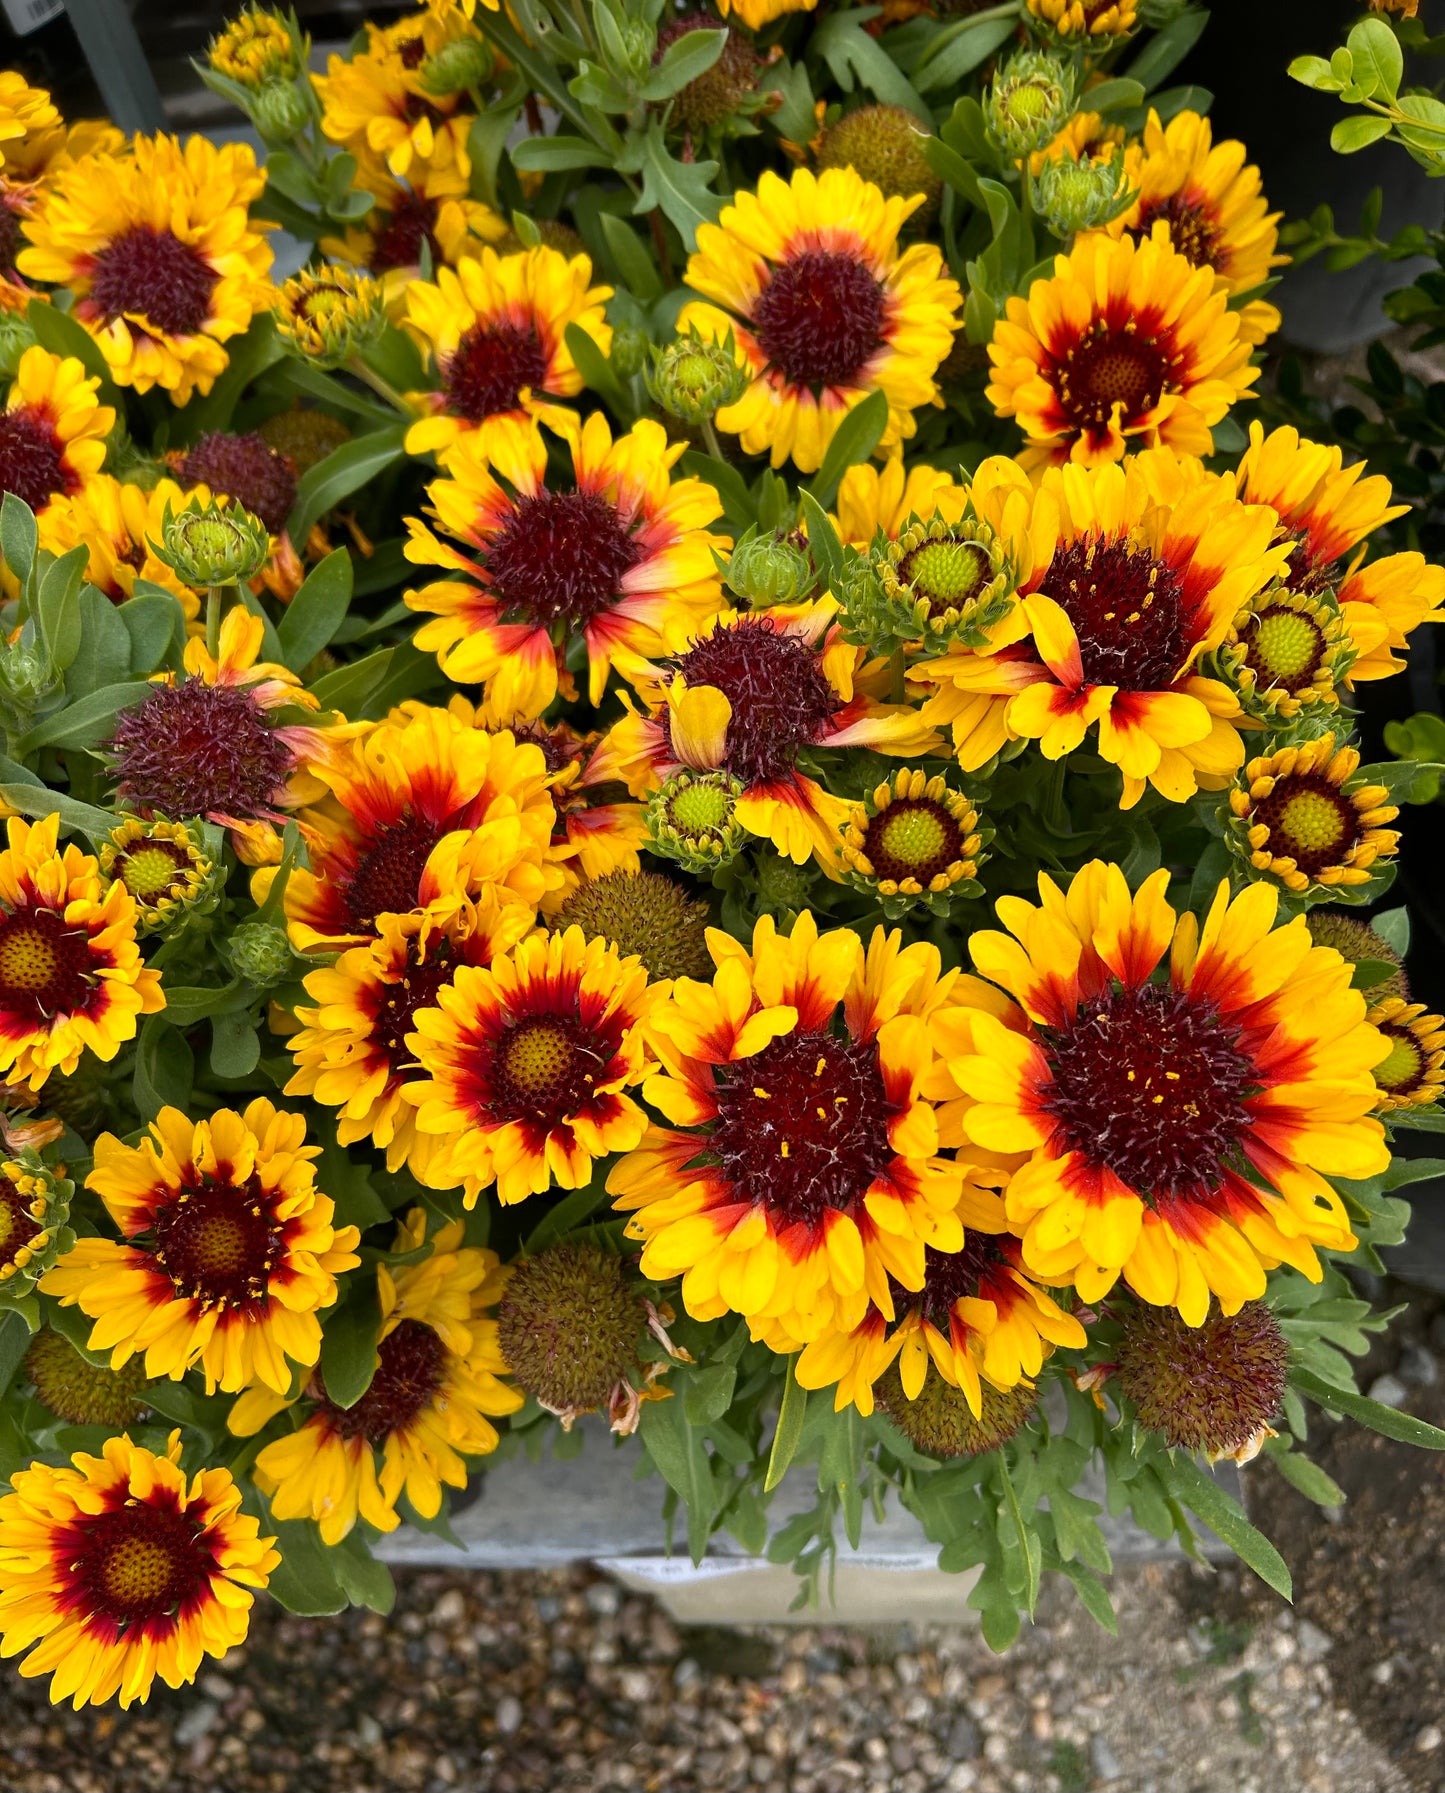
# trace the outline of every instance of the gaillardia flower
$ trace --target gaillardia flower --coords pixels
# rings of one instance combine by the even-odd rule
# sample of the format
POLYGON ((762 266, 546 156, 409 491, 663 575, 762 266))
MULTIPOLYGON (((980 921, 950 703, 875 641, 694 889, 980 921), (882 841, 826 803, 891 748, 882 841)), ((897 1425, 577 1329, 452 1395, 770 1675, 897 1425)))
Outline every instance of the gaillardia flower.
POLYGON ((409 608, 435 614, 415 634, 417 648, 434 651, 451 680, 485 685, 482 719, 500 727, 535 720, 555 698, 566 673, 567 650, 578 639, 587 647, 589 701, 600 703, 615 657, 644 661, 675 650, 720 609, 722 593, 713 551, 729 547, 729 538, 709 532, 723 508, 715 490, 699 479, 670 476, 686 443, 669 444, 660 424, 644 419, 614 442, 603 414, 595 412, 568 441, 574 471, 571 485, 547 484, 547 447, 535 427, 511 417, 493 425, 489 447, 479 434, 461 438, 445 457, 448 477, 428 487, 433 516, 460 547, 444 542, 419 520, 409 519, 408 559, 463 573, 405 594, 409 608))
POLYGON ((1043 476, 1030 519, 1032 570, 1020 586, 1018 610, 1032 633, 1032 642, 991 654, 956 653, 909 668, 909 679, 934 685, 940 695, 923 712, 929 719, 953 724, 956 754, 965 769, 977 769, 1011 737, 1037 738, 1044 756, 1053 760, 1076 749, 1096 722, 1099 753, 1121 770, 1124 808, 1136 803, 1148 783, 1173 801, 1186 801, 1202 783, 1219 789, 1243 762, 1239 706, 1230 688, 1198 671, 1199 658, 1223 640, 1237 612, 1279 570, 1284 550, 1270 547, 1276 524, 1268 507, 1239 503, 1231 482, 1165 450, 1152 450, 1119 465, 1050 467, 1043 476))
POLYGON ((339 265, 301 270, 283 285, 276 296, 277 333, 297 354, 323 367, 338 367, 373 343, 385 323, 383 288, 379 281, 339 265))
MULTIPOLYGON (((1163 125, 1152 110, 1143 132, 1143 156, 1131 165, 1129 184, 1139 189, 1136 201, 1106 227, 1111 235, 1146 239, 1162 224, 1170 244, 1195 266, 1213 269, 1223 290, 1237 298, 1256 292, 1289 257, 1277 253, 1279 213, 1269 213, 1256 166, 1245 164, 1246 146, 1235 139, 1214 143, 1209 119, 1186 109, 1163 125)), ((1259 297, 1239 308, 1241 337, 1255 345, 1280 327, 1279 309, 1259 297)))
POLYGON ((1019 461, 1029 467, 1071 460, 1089 465, 1120 459, 1128 451, 1165 444, 1185 453, 1208 455, 1212 450, 1211 429, 1255 381, 1248 344, 1211 267, 1195 267, 1163 238, 1139 242, 1093 233, 1078 238, 1070 253, 1056 258, 1054 275, 1035 280, 1026 296, 1012 296, 987 348, 994 375, 986 394, 1000 416, 1016 417, 1027 439, 1019 461))
POLYGON ((1065 39, 1106 40, 1129 33, 1138 21, 1135 0, 1027 0, 1027 10, 1033 20, 1065 39))
MULTIPOLYGON (((332 950, 369 939, 383 914, 403 915, 441 899, 493 890, 500 899, 534 907, 563 880, 548 854, 555 813, 547 788, 548 772, 542 750, 507 733, 494 735, 467 726, 447 711, 419 706, 406 719, 371 726, 309 763, 326 801, 301 811, 298 819, 308 838, 311 867, 293 869, 285 889, 284 910, 297 951, 332 950)), ((252 883, 257 903, 265 901, 275 872, 264 866, 252 883)))
POLYGON ((612 334, 603 310, 614 289, 591 285, 592 265, 588 255, 569 258, 542 243, 514 254, 500 255, 490 248, 437 271, 435 282, 412 281, 406 289, 405 324, 435 369, 439 390, 410 395, 410 401, 424 416, 407 432, 406 447, 414 455, 436 450, 444 463, 447 451, 460 436, 478 432, 484 454, 491 446, 493 420, 539 418, 565 434, 578 428, 575 413, 548 401, 577 396, 584 385, 565 340, 568 325, 575 323, 607 354, 612 334))
MULTIPOLYGON (((883 704, 853 692, 853 673, 860 654, 837 636, 831 598, 811 605, 738 616, 726 613, 684 653, 654 671, 649 717, 631 713, 613 727, 593 763, 596 775, 623 778, 635 795, 644 796, 677 772, 725 772, 743 783, 743 794, 728 808, 724 787, 709 786, 711 818, 720 827, 735 821, 800 865, 811 856, 836 877, 838 834, 850 807, 796 767, 802 749, 859 746, 896 754, 926 753, 936 742, 931 726, 909 707, 883 704)), ((684 839, 700 831, 678 815, 669 821, 684 839)))
POLYGON ((807 1344, 796 1364, 796 1380, 807 1389, 835 1386, 835 1411, 852 1404, 865 1417, 874 1410, 874 1385, 896 1359, 903 1394, 911 1401, 918 1399, 930 1367, 949 1385, 962 1391, 975 1420, 982 1416, 983 1383, 1003 1392, 1035 1377, 1056 1345, 1082 1349, 1086 1342, 1084 1327, 1023 1272, 1017 1240, 1008 1235, 971 1230, 957 1253, 926 1249, 923 1288, 915 1293, 893 1285, 891 1314, 874 1305, 851 1331, 828 1331, 807 1344))
POLYGON ((1200 1325, 1189 1325, 1174 1310, 1121 1303, 1122 1334, 1117 1350, 1117 1377, 1122 1393, 1135 1404, 1138 1423, 1162 1434, 1168 1445, 1204 1454, 1212 1461, 1227 1458, 1241 1464, 1250 1462, 1274 1431, 1270 1424, 1279 1414, 1287 1383, 1289 1346, 1267 1304, 1252 1300, 1231 1314, 1212 1309, 1200 1325))
POLYGON ((103 880, 96 860, 73 845, 58 847, 58 816, 31 823, 15 817, 6 823, 8 844, 0 856, 0 1071, 7 1081, 40 1090, 53 1070, 70 1075, 87 1049, 106 1062, 114 1059, 121 1046, 135 1037, 139 1019, 166 1006, 159 973, 144 966, 136 943, 137 905, 123 885, 103 880))
POLYGON ((1233 824, 1230 838, 1255 873, 1276 880, 1293 896, 1333 889, 1338 899, 1361 900, 1356 887, 1371 883, 1396 850, 1400 834, 1383 826, 1399 815, 1386 786, 1371 784, 1358 774, 1360 754, 1353 746, 1337 746, 1333 732, 1250 760, 1228 798, 1233 824))
POLYGON ((712 968, 705 942, 709 915, 708 903, 693 899, 683 886, 654 871, 616 871, 586 880, 573 891, 550 924, 555 933, 577 924, 587 939, 601 938, 614 944, 623 957, 638 956, 654 981, 682 976, 706 977, 712 968))
POLYGON ((118 605, 133 597, 137 579, 157 584, 176 595, 189 622, 199 616, 200 602, 197 592, 180 580, 156 552, 153 543, 160 541, 165 512, 183 510, 189 495, 175 480, 162 477, 150 491, 122 482, 105 473, 96 473, 71 495, 54 497, 39 515, 38 540, 41 547, 59 555, 83 543, 89 551, 86 579, 118 605))
POLYGON ((1010 896, 998 904, 1009 933, 976 932, 969 941, 977 971, 1010 993, 1020 1009, 972 1016, 972 1052, 948 1060, 949 1071, 973 1102, 961 1118, 966 1137, 992 1152, 1027 1155, 1004 1192, 1009 1223, 1022 1236, 1024 1265, 1043 1280, 1068 1279, 1086 1303, 1102 1297, 1122 1276, 1144 1301, 1177 1308, 1190 1326, 1202 1324, 1213 1296, 1227 1314, 1265 1293, 1265 1271, 1284 1262, 1318 1281, 1316 1246, 1348 1251, 1355 1245, 1341 1199, 1322 1174, 1364 1179, 1389 1162, 1370 1069, 1384 1057, 1387 1043, 1366 1021, 1364 996, 1349 987, 1352 968, 1332 949, 1314 946, 1303 917, 1276 928, 1277 892, 1255 883, 1233 900, 1222 882, 1203 923, 1166 903, 1167 868, 1152 875, 1132 897, 1120 868, 1093 860, 1075 875, 1066 893, 1041 874, 1041 907, 1010 896))
POLYGON ((36 1462, 14 1474, 0 1507, 0 1654, 8 1658, 29 1650, 18 1669, 27 1679, 51 1674, 51 1702, 71 1699, 74 1709, 118 1697, 122 1708, 147 1698, 156 1677, 174 1689, 194 1680, 206 1655, 219 1659, 246 1638, 254 1590, 264 1589, 281 1559, 255 1517, 241 1513, 241 1489, 226 1468, 202 1469, 189 1479, 180 1467, 181 1441, 177 1430, 162 1456, 120 1437, 109 1439, 100 1458, 78 1451, 67 1468, 36 1462))
POLYGON ((473 30, 456 11, 411 14, 386 28, 368 23, 366 47, 350 57, 330 56, 325 77, 311 77, 323 110, 322 128, 327 138, 354 153, 363 167, 381 158, 390 174, 406 179, 417 165, 434 165, 457 173, 465 184, 471 172, 466 138, 471 119, 456 116, 462 95, 436 95, 427 91, 422 71, 425 60, 452 39, 473 30))
POLYGON ((205 486, 220 501, 232 500, 261 520, 269 534, 280 535, 297 498, 297 476, 290 462, 257 432, 239 434, 215 431, 203 434, 178 460, 176 476, 185 487, 205 486))
POLYGON ((11 1302, 28 1294, 36 1282, 75 1241, 75 1233, 67 1223, 74 1184, 47 1165, 35 1149, 25 1149, 0 1163, 0 1298, 11 1302))
POLYGON ((99 474, 106 454, 106 438, 115 421, 115 412, 97 402, 98 378, 87 376, 83 364, 75 358, 60 358, 36 344, 22 355, 5 410, 0 413, 0 488, 19 497, 40 516, 57 500, 73 498, 87 490, 99 474))
POLYGON ((24 228, 30 244, 17 259, 21 273, 70 288, 76 296, 74 315, 94 333, 116 382, 144 393, 159 385, 183 406, 194 392, 207 393, 227 364, 226 341, 246 331, 253 313, 268 304, 271 251, 263 236, 248 226, 247 208, 265 186, 251 147, 238 143, 217 146, 196 135, 182 148, 177 137, 135 137, 131 154, 86 156, 62 172, 24 228))
MULTIPOLYGON (((506 1382, 495 1321, 484 1316, 503 1291, 505 1275, 494 1252, 462 1247, 463 1222, 443 1225, 431 1239, 431 1255, 392 1274, 384 1264, 377 1269, 381 1324, 375 1371, 364 1395, 345 1409, 329 1399, 320 1372, 312 1374, 299 1411, 284 1395, 253 1387, 231 1409, 230 1430, 251 1437, 288 1406, 303 1420, 299 1429, 268 1443, 259 1451, 253 1473, 277 1520, 313 1518, 327 1544, 340 1543, 360 1519, 386 1533, 399 1525, 397 1504, 403 1493, 420 1517, 433 1519, 440 1510, 444 1486, 463 1488, 469 1476, 464 1458, 490 1454, 500 1440, 491 1418, 516 1412, 524 1397, 506 1382)), ((413 1251, 427 1242, 425 1211, 415 1208, 398 1229, 397 1252, 413 1251)))
POLYGON ((418 273, 424 248, 434 268, 455 266, 464 258, 476 258, 484 245, 496 245, 508 237, 509 225, 494 210, 470 197, 468 182, 452 163, 440 168, 435 162, 412 165, 407 182, 398 181, 379 159, 358 173, 358 179, 377 201, 377 207, 339 237, 323 238, 320 246, 326 254, 381 278, 392 315, 403 305, 409 276, 418 273))
POLYGON ((208 60, 212 70, 254 91, 271 81, 293 79, 301 70, 298 49, 286 20, 276 13, 253 4, 229 22, 208 44, 208 60))
POLYGON ((99 863, 103 876, 120 882, 138 905, 138 926, 144 930, 164 930, 182 918, 210 893, 215 866, 203 853, 197 839, 186 825, 163 820, 145 821, 132 817, 121 821, 101 847, 99 863))
POLYGON ((886 918, 893 919, 919 903, 945 915, 954 896, 968 893, 959 887, 975 886, 983 837, 978 831, 978 812, 964 795, 950 789, 942 776, 928 777, 921 768, 904 768, 854 806, 842 832, 838 855, 846 879, 880 901, 886 918))
POLYGON ((556 1186, 570 1190, 587 1185, 596 1159, 637 1146, 647 1125, 643 1112, 629 1092, 657 1067, 644 1042, 643 1024, 662 986, 649 987, 646 968, 601 938, 587 939, 575 925, 560 933, 533 935, 483 969, 463 966, 436 995, 436 1006, 419 1011, 409 1041, 426 1080, 405 1086, 404 1098, 416 1106, 418 1131, 443 1138, 444 1153, 431 1166, 435 1186, 462 1187, 468 1207, 491 1185, 504 1206, 556 1186))
POLYGON ((123 1238, 85 1237, 42 1280, 41 1288, 95 1320, 88 1347, 111 1352, 114 1369, 143 1352, 148 1376, 178 1379, 199 1364, 208 1390, 236 1391, 258 1381, 280 1392, 289 1388, 293 1363, 312 1366, 320 1355, 321 1327, 316 1313, 336 1301, 338 1273, 356 1266, 357 1228, 333 1226, 334 1203, 314 1186, 318 1146, 305 1145, 305 1120, 257 1097, 242 1114, 224 1108, 194 1124, 179 1109, 164 1107, 137 1148, 108 1133, 98 1138, 87 1187, 100 1196, 123 1238))
POLYGON ((747 453, 768 454, 775 468, 791 459, 804 474, 818 469, 834 433, 846 414, 874 390, 886 393, 890 416, 879 446, 890 449, 915 432, 914 409, 940 401, 933 375, 948 354, 960 322, 961 295, 935 246, 920 242, 899 253, 898 235, 906 219, 925 202, 924 195, 888 198, 849 167, 814 174, 799 168, 788 183, 770 171, 762 175, 756 193, 738 193, 716 224, 701 225, 685 277, 688 286, 716 303, 685 306, 677 326, 720 341, 733 331, 741 361, 754 375, 746 395, 717 413, 717 428, 738 435, 747 453))
POLYGON ((738 1311, 775 1350, 793 1351, 830 1329, 848 1332, 861 1322, 870 1301, 891 1315, 894 1283, 915 1292, 924 1286, 924 1245, 956 1252, 973 1211, 960 1205, 962 1172, 939 1155, 935 1112, 919 1091, 933 1058, 928 1025, 957 974, 942 979, 937 948, 876 930, 868 949, 850 928, 819 935, 813 915, 802 914, 786 937, 766 915, 755 927, 750 948, 717 930, 708 935, 717 970, 711 983, 679 978, 649 1019, 648 1034, 665 1068, 648 1080, 643 1094, 673 1125, 653 1128, 613 1169, 607 1182, 618 1209, 629 1214, 627 1236, 644 1241, 642 1272, 660 1281, 681 1274, 683 1303, 697 1320, 738 1311))
POLYGON ((1424 1004, 1409 1002, 1405 996, 1394 994, 1375 997, 1367 1018, 1389 1044, 1389 1054, 1372 1068, 1378 1090, 1377 1111, 1386 1114, 1437 1103, 1445 1092, 1445 1018, 1427 1012, 1424 1004))
POLYGON ((419 1010, 435 1006, 440 988, 450 984, 460 965, 484 966, 531 931, 534 922, 528 905, 490 901, 480 906, 459 896, 404 914, 382 914, 376 921, 376 938, 343 952, 334 965, 310 972, 304 983, 313 1006, 298 1005, 295 1012, 302 1029, 286 1041, 298 1068, 285 1087, 286 1095, 306 1095, 337 1111, 337 1139, 344 1146, 369 1138, 385 1152, 387 1168, 394 1173, 405 1163, 421 1183, 432 1183, 431 1166, 446 1142, 415 1130, 415 1108, 402 1097, 405 1084, 425 1080, 408 1042, 419 1010))
POLYGON ((1291 592, 1338 602, 1352 651, 1347 671, 1352 681, 1385 678, 1404 668, 1394 651, 1406 647, 1409 634, 1422 623, 1445 621, 1445 569, 1426 562, 1423 556, 1410 550, 1361 565, 1366 537, 1410 508, 1392 503, 1390 483, 1383 475, 1366 475, 1363 461, 1344 467, 1342 449, 1311 442, 1286 425, 1266 435, 1256 422, 1236 474, 1242 496, 1250 502, 1270 505, 1276 512, 1291 551, 1284 582, 1291 592))

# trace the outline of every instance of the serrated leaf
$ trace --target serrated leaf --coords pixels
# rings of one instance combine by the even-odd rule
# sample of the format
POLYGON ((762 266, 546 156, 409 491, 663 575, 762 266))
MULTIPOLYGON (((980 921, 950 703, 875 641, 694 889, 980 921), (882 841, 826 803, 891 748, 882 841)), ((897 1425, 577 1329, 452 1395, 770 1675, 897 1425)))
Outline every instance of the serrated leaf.
POLYGON ((881 102, 911 111, 931 129, 932 118, 926 103, 880 44, 862 27, 881 10, 872 6, 829 14, 813 29, 808 48, 809 56, 822 56, 843 93, 852 93, 859 84, 869 89, 881 102))
POLYGON ((1177 1454, 1164 1472, 1174 1495, 1225 1542, 1255 1573, 1286 1600, 1292 1599, 1292 1579, 1288 1568, 1272 1543, 1248 1521, 1240 1505, 1190 1458, 1177 1454))
POLYGON ((692 1424, 703 1426, 722 1419, 728 1411, 736 1384, 737 1370, 735 1365, 725 1364, 704 1365, 687 1376, 684 1403, 686 1415, 692 1424))
POLYGON ((644 187, 633 208, 638 216, 660 208, 677 230, 688 253, 695 251, 697 227, 717 220, 723 203, 710 184, 720 165, 711 160, 682 164, 669 150, 660 124, 654 119, 646 131, 635 138, 617 164, 619 171, 641 174, 644 187))
POLYGON ((642 98, 655 103, 666 100, 711 68, 719 59, 728 41, 727 29, 692 29, 671 42, 640 92, 642 98))

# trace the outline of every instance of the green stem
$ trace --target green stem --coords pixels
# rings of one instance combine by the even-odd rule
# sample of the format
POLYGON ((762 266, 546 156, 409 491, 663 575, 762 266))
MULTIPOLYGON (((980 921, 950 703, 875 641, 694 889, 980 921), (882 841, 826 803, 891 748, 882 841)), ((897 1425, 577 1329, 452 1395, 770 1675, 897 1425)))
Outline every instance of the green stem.
POLYGON ((358 357, 353 357, 347 364, 348 370, 396 409, 402 416, 409 416, 413 414, 400 393, 358 357))
POLYGON ((717 435, 711 419, 705 418, 701 422, 700 428, 707 451, 713 458, 721 462, 725 462, 725 458, 717 435))
POLYGON ((906 701, 905 660, 905 650, 901 645, 894 650, 890 660, 890 698, 893 703, 900 704, 906 701))
POLYGON ((213 661, 218 655, 221 624, 228 594, 235 593, 235 584, 213 584, 207 588, 206 617, 206 648, 213 661))

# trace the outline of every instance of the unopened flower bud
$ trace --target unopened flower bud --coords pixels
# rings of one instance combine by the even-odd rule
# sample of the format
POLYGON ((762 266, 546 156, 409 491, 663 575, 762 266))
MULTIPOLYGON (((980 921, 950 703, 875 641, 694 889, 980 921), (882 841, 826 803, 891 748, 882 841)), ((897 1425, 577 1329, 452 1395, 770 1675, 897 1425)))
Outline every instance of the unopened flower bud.
POLYGON ((1021 159, 1048 145, 1075 110, 1075 75, 1061 59, 1045 51, 1027 50, 1016 53, 996 76, 983 105, 989 138, 1011 158, 1021 159))
POLYGON ((770 533, 760 535, 755 526, 749 528, 733 549, 724 576, 730 590, 756 608, 797 601, 807 595, 816 582, 816 575, 808 555, 790 540, 770 533))
POLYGON ((306 95, 293 79, 283 79, 265 83, 255 95, 250 108, 252 120, 264 141, 271 147, 282 147, 292 142, 304 131, 312 116, 311 105, 306 95))
POLYGON ((737 402, 751 383, 751 373, 739 363, 734 336, 730 330, 723 340, 704 339, 695 329, 654 354, 652 369, 647 378, 648 390, 659 405, 683 421, 694 425, 710 420, 723 407, 737 402))
POLYGON ((0 312, 0 374, 7 380, 13 379, 17 372, 20 360, 29 348, 35 345, 37 340, 34 330, 22 312, 0 312))
POLYGON ((275 12, 253 6, 231 21, 209 46, 208 57, 212 71, 255 91, 268 82, 294 80, 305 64, 305 42, 293 16, 288 19, 275 12))
POLYGON ((158 556, 187 586, 202 587, 236 584, 251 579, 267 561, 270 545, 268 532, 261 520, 237 504, 212 503, 204 506, 194 503, 176 516, 168 503, 162 522, 162 540, 150 544, 158 556))
POLYGON ((276 326, 283 340, 297 353, 319 367, 338 367, 368 346, 378 337, 384 325, 384 294, 380 281, 334 263, 300 272, 282 285, 276 301, 276 326))
POLYGON ((436 98, 442 98, 479 86, 489 78, 494 66, 494 60, 487 45, 478 35, 463 35, 450 40, 424 59, 420 72, 420 82, 426 92, 436 98))
POLYGON ((726 771, 699 773, 680 771, 669 776, 648 800, 649 851, 676 861, 686 869, 698 874, 713 872, 736 858, 748 836, 736 817, 736 806, 745 789, 741 781, 726 771))
POLYGON ((1125 209, 1137 195, 1127 184, 1125 158, 1119 149, 1105 159, 1063 156, 1048 160, 1033 181, 1034 207, 1056 236, 1065 237, 1103 226, 1125 209))
POLYGON ((642 371, 647 362, 651 342, 645 332, 632 325, 624 323, 614 327, 610 356, 611 365, 621 378, 628 379, 642 371))
POLYGON ((264 988, 281 982, 295 960, 285 928, 261 920, 240 924, 231 935, 228 948, 231 961, 236 971, 249 982, 264 988))

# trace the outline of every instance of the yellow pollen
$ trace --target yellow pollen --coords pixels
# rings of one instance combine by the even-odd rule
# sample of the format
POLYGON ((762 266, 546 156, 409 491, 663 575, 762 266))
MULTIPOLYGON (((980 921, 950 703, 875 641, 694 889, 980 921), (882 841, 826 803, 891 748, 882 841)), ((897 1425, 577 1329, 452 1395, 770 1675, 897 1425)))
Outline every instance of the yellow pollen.
POLYGON ((753 1091, 754 1096, 760 1099, 767 1100, 771 1099, 768 1091, 760 1086, 754 1086, 753 1091))
POLYGON ((161 848, 151 845, 134 849, 126 855, 121 873, 123 883, 132 895, 143 900, 153 899, 167 893, 178 881, 179 869, 174 859, 161 848))
POLYGON ((561 1029, 550 1026, 527 1028, 515 1036, 505 1049, 504 1060, 505 1069, 512 1082, 529 1094, 539 1094, 554 1084, 567 1070, 573 1059, 573 1045, 561 1029))
POLYGON ((49 941, 37 930, 23 926, 8 934, 0 945, 0 982, 12 989, 35 992, 45 989, 54 977, 58 967, 57 956, 49 941))
POLYGON ((815 1067, 815 1077, 821 1076, 826 1068, 827 1062, 826 1058, 820 1056, 815 1067))
POLYGON ((120 1540, 108 1552, 102 1573, 107 1592, 120 1604, 152 1601, 165 1590, 172 1580, 173 1568, 171 1553, 160 1544, 145 1538, 129 1537, 120 1540))
POLYGON ((781 1156, 785 1159, 789 1157, 790 1153, 790 1149, 789 1142, 785 1140, 781 1144, 781 1156))
POLYGON ((1336 847, 1346 835, 1346 825, 1338 804, 1319 792, 1307 789, 1289 797, 1281 808, 1279 828, 1283 846, 1317 853, 1336 847))

